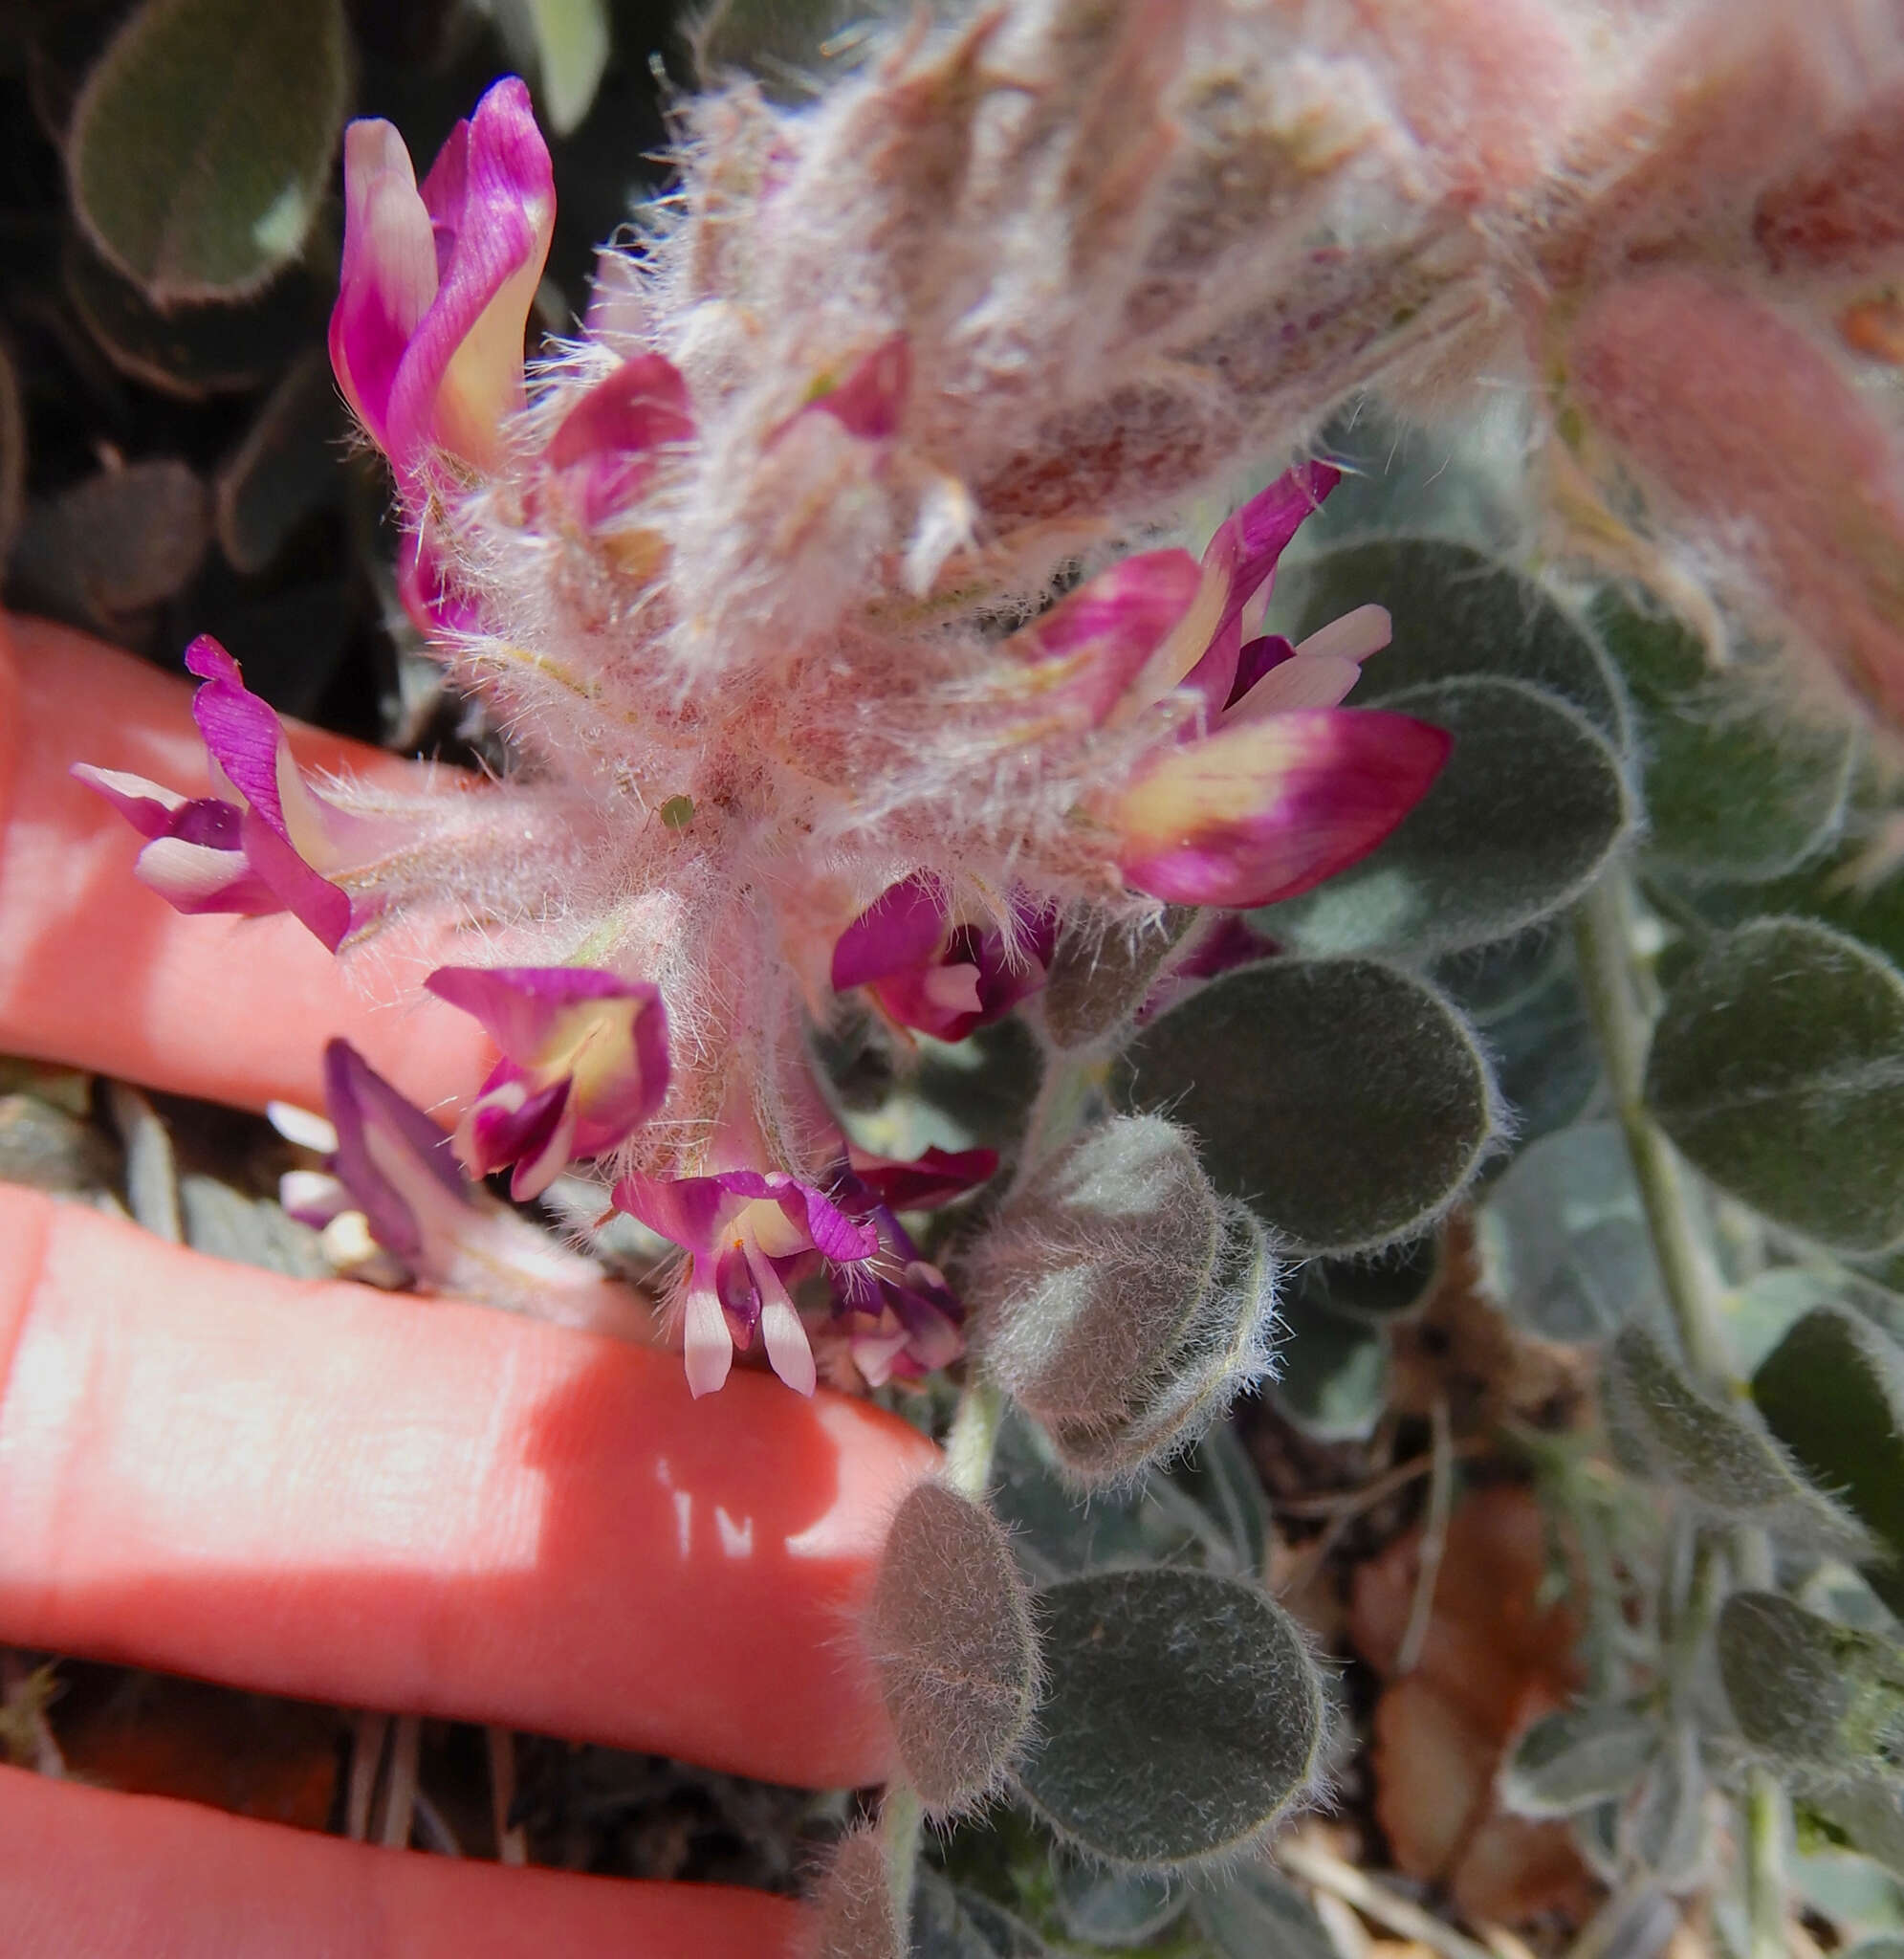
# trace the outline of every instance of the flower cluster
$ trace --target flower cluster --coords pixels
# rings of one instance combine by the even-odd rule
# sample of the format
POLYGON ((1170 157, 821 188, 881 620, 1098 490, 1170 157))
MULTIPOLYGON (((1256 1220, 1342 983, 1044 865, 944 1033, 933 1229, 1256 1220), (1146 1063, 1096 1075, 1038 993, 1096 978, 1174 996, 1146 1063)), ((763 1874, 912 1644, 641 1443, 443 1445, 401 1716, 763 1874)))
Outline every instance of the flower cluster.
MULTIPOLYGON (((456 679, 487 701, 520 759, 514 778, 397 795, 305 779, 274 716, 209 640, 188 654, 217 794, 200 800, 98 769, 81 772, 146 838, 138 874, 184 911, 291 912, 342 954, 425 909, 480 928, 492 964, 443 967, 428 990, 482 1022, 500 1057, 449 1140, 338 1062, 339 1173, 392 1248, 415 1255, 421 1193, 450 1236, 476 1180, 506 1170, 516 1200, 536 1199, 573 1163, 591 1160, 610 1203, 681 1249, 675 1306, 693 1392, 718 1388, 736 1350, 757 1347, 786 1382, 811 1392, 820 1364, 869 1382, 922 1376, 960 1352, 962 1310, 901 1219, 983 1180, 989 1158, 883 1164, 853 1152, 811 1070, 805 1028, 857 992, 905 1045, 965 1039, 1042 987, 1061 932, 1145 934, 1170 907, 1253 908, 1302 891, 1367 854, 1425 794, 1449 737, 1413 718, 1342 704, 1390 621, 1365 606, 1298 647, 1257 630, 1280 555, 1338 480, 1323 461, 1295 467, 1223 520, 1205 549, 1118 550, 1126 510, 1051 512, 1002 490, 991 412, 962 419, 949 327, 908 306, 808 304, 806 339, 790 347, 738 234, 764 251, 785 186, 821 166, 835 123, 800 124, 743 95, 710 112, 722 139, 695 161, 675 230, 604 260, 587 333, 527 376, 522 336, 555 217, 550 163, 520 82, 494 85, 421 182, 389 124, 353 123, 344 147, 346 246, 330 342, 338 382, 391 465, 406 532, 405 599, 456 679), (391 1163, 406 1164, 408 1199, 390 1200, 391 1163)), ((951 89, 978 45, 971 33, 884 72, 869 99, 951 89)))

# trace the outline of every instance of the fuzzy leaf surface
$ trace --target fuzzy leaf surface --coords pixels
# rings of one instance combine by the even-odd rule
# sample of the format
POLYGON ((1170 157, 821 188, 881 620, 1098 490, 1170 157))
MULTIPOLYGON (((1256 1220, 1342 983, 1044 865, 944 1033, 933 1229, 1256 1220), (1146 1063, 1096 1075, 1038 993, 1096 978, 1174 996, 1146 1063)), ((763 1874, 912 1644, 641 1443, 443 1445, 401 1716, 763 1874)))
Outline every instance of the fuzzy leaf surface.
POLYGON ((1618 1446, 1630 1451, 1699 1507, 1714 1514, 1758 1524, 1773 1531, 1848 1550, 1864 1548, 1864 1536, 1855 1520, 1806 1481, 1749 1413, 1713 1399, 1694 1382, 1650 1330, 1629 1325, 1611 1344, 1606 1376, 1606 1416, 1618 1446))
POLYGON ((1830 1490, 1871 1531, 1883 1558, 1867 1573, 1873 1588, 1894 1612, 1904 1608, 1904 1351, 1863 1317, 1843 1308, 1821 1305, 1800 1318, 1761 1364, 1752 1379, 1752 1396, 1768 1428, 1817 1483, 1830 1490))
POLYGON ((1186 1901, 1181 1884, 1169 1875, 1098 1868, 1053 1848, 1052 1873, 1057 1909, 1066 1936, 1103 1949, 1128 1949, 1146 1945, 1180 1915, 1186 1901))
POLYGON ((1418 980, 1368 959, 1290 959, 1249 968, 1217 980, 1154 1023, 1131 1050, 1126 1094, 1135 1103, 1164 1107, 1198 1139, 1208 1172, 1218 1189, 1242 1200, 1297 1253, 1354 1253, 1420 1235, 1464 1187, 1495 1134, 1496 1119, 1485 1065, 1468 1028, 1443 997, 1418 980))
POLYGON ((1501 1800, 1518 1814, 1536 1817, 1567 1816, 1603 1799, 1626 1794, 1651 1763, 1660 1747, 1661 1729, 1657 1717, 1624 1706, 1589 1703, 1559 1710, 1536 1722, 1520 1740, 1502 1772, 1499 1783, 1501 1800))
POLYGON ((1280 1350, 1281 1369, 1267 1392, 1277 1407, 1302 1434, 1324 1442, 1366 1442, 1374 1432, 1387 1407, 1390 1379, 1390 1346, 1381 1329, 1339 1310, 1325 1288, 1326 1281, 1309 1266, 1280 1309, 1289 1333, 1280 1350))
POLYGON ((1063 1839, 1108 1863, 1154 1870, 1196 1864, 1237 1849, 1258 1836, 1309 1790, 1324 1723, 1320 1678, 1291 1619, 1256 1585, 1196 1571, 1152 1569, 1086 1574, 1045 1587, 1038 1600, 1048 1675, 1037 1736, 1017 1774, 1022 1794, 1063 1839))
POLYGON ((295 6, 257 6, 251 0, 145 0, 107 47, 76 103, 66 159, 76 212, 95 247, 157 304, 241 296, 256 289, 300 250, 328 176, 346 105, 348 39, 341 0, 305 0, 295 6))
POLYGON ((1275 1871, 1254 1863, 1196 1890, 1192 1907, 1195 1921, 1221 1959, 1338 1959, 1338 1948, 1308 1900, 1297 1887, 1275 1871))
POLYGON ((1621 757, 1587 715, 1555 693, 1518 680, 1477 673, 1390 691, 1370 687, 1355 698, 1443 728, 1455 738, 1448 760, 1426 794, 1390 837, 1365 858, 1302 897, 1254 914, 1270 935, 1308 952, 1433 957, 1505 938, 1566 907, 1590 884, 1631 827, 1635 812, 1621 757))
POLYGON ((1670 615, 1648 616, 1610 595, 1594 606, 1594 623, 1626 682, 1639 735, 1648 831, 1645 846, 1648 862, 1696 877, 1752 880, 1781 877, 1828 847, 1842 821, 1854 750, 1851 724, 1813 727, 1787 717, 1775 724, 1762 702, 1735 681, 1713 671, 1698 637, 1670 615))
POLYGON ((1808 920, 1771 918, 1712 942, 1673 987, 1652 1040, 1645 1082, 1646 1102, 1673 1140, 1705 1176, 1778 1222, 1844 1251, 1877 1252, 1904 1240, 1904 983, 1893 969, 1851 938, 1808 920))

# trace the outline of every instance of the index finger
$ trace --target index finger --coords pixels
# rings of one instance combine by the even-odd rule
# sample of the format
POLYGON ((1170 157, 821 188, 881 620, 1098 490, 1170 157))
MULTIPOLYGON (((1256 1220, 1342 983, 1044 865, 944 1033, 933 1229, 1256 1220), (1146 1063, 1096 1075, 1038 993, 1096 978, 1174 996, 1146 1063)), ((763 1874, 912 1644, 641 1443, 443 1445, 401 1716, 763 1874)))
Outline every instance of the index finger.
MULTIPOLYGON (((206 793, 208 765, 190 718, 187 685, 60 626, 0 616, 0 1051, 100 1070, 154 1087, 254 1109, 276 1097, 322 1109, 321 1053, 329 1037, 343 1035, 412 1100, 428 1109, 471 1091, 492 1058, 475 1022, 420 992, 430 958, 371 953, 378 962, 360 984, 294 917, 181 916, 132 875, 137 842, 116 811, 68 774, 77 760, 147 776, 191 793, 206 793)), ((378 778, 417 766, 312 729, 286 724, 299 761, 378 778)))

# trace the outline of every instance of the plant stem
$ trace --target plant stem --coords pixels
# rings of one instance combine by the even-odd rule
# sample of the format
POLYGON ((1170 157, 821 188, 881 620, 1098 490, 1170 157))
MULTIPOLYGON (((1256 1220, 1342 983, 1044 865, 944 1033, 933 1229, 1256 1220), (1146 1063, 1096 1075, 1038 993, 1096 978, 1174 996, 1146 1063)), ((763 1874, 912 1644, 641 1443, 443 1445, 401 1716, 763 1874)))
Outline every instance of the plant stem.
POLYGON ((1785 1792, 1763 1767, 1749 1770, 1745 1806, 1745 1871, 1750 1959, 1787 1959, 1784 1860, 1787 1809, 1785 1792))
POLYGON ((1729 1384, 1732 1370, 1718 1310, 1718 1287, 1711 1257, 1692 1223, 1684 1175, 1669 1142, 1647 1114, 1644 1102, 1645 1051, 1649 1032, 1632 949, 1632 900, 1628 873, 1619 868, 1609 870, 1577 906, 1575 913, 1579 974, 1610 1083, 1628 1152, 1646 1210, 1650 1233, 1686 1359, 1696 1375, 1720 1385, 1729 1384))

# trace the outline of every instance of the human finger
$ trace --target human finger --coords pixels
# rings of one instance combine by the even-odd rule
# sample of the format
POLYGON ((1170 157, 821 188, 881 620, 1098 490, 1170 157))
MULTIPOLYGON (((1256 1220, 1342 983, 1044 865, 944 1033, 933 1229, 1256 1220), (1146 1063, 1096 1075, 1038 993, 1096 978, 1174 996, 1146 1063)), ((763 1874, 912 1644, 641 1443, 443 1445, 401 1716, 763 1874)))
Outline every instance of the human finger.
POLYGON ((803 1915, 781 1898, 720 1886, 623 1882, 382 1850, 153 1797, 113 1794, 0 1767, 0 1917, 13 1959, 514 1959, 528 1951, 554 1951, 584 1959, 780 1959, 794 1951, 803 1915))
POLYGON ((824 1391, 808 1401, 764 1375, 738 1371, 719 1396, 692 1401, 677 1355, 462 1305, 301 1281, 211 1260, 81 1208, 0 1185, 0 1362, 11 1354, 0 1417, 0 1641, 181 1671, 323 1701, 478 1720, 651 1750, 779 1782, 856 1786, 888 1775, 893 1742, 852 1630, 891 1511, 936 1454, 895 1417, 824 1391))
MULTIPOLYGON (((132 875, 137 842, 116 811, 68 773, 76 760, 128 771, 199 795, 209 786, 204 750, 190 720, 188 686, 64 627, 0 616, 0 1051, 72 1064, 184 1093, 255 1109, 275 1096, 321 1109, 321 1049, 332 1035, 346 1037, 411 1099, 428 1108, 471 1091, 492 1057, 477 1024, 420 992, 430 958, 390 954, 373 975, 377 999, 293 917, 181 916, 132 875)), ((287 724, 295 752, 306 766, 345 769, 373 779, 406 775, 418 766, 312 729, 287 724)))

